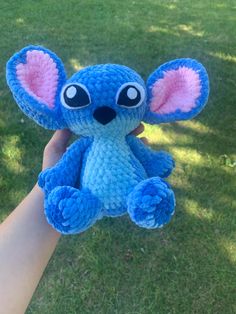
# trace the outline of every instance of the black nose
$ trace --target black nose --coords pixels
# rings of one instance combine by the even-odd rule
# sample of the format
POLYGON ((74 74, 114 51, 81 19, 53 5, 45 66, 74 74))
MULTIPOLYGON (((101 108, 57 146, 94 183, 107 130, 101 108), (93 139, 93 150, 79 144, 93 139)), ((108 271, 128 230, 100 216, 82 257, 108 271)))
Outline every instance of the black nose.
POLYGON ((100 123, 104 125, 108 123, 113 120, 116 116, 116 112, 111 108, 106 106, 104 106, 96 109, 93 114, 94 118, 100 123))

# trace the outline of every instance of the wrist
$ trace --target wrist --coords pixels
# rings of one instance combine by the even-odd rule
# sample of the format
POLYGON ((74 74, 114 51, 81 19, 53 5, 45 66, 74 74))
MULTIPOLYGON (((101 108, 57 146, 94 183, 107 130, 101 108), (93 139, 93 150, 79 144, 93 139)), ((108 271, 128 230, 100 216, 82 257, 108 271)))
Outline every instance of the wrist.
POLYGON ((61 236, 61 233, 60 233, 50 225, 46 219, 44 212, 44 191, 39 186, 37 182, 34 187, 32 189, 28 196, 37 206, 34 207, 38 210, 36 211, 41 213, 38 215, 41 217, 40 219, 50 232, 50 233, 54 234, 55 237, 58 238, 61 236))
POLYGON ((32 189, 31 192, 43 198, 44 200, 44 192, 42 188, 38 185, 38 182, 37 182, 32 189))

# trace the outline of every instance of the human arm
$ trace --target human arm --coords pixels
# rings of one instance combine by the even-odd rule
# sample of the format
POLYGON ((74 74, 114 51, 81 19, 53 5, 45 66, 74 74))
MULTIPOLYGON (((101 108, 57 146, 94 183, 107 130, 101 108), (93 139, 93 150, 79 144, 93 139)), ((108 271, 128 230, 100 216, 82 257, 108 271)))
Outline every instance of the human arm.
MULTIPOLYGON (((55 248, 60 236, 61 235, 47 223, 44 213, 44 196, 43 191, 36 185, 27 196, 7 218, 0 226, 0 302, 1 314, 20 314, 24 313, 36 288, 46 266, 55 248)), ((70 131, 63 130, 56 132, 44 150, 43 169, 53 166, 60 158, 66 149, 70 136, 70 131)))

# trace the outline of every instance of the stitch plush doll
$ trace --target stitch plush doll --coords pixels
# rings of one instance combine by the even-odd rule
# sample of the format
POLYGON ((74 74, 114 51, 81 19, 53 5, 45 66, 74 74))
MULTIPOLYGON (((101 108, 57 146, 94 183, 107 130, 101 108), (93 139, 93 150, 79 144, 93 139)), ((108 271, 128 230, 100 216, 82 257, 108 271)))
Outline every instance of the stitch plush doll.
POLYGON ((54 130, 67 128, 81 137, 70 146, 61 159, 54 167, 47 169, 40 174, 38 183, 45 193, 45 213, 48 221, 55 229, 64 234, 80 233, 88 228, 105 215, 115 217, 128 213, 133 222, 144 228, 159 228, 169 222, 174 212, 175 200, 174 194, 170 186, 163 178, 168 177, 174 167, 174 162, 171 156, 163 151, 156 152, 147 147, 137 138, 128 134, 142 122, 156 124, 189 119, 197 115, 203 108, 207 100, 209 89, 208 78, 205 68, 193 59, 178 59, 164 64, 151 74, 146 84, 136 72, 125 66, 109 64, 90 66, 79 71, 67 80, 62 62, 54 53, 42 47, 29 46, 14 55, 7 63, 7 81, 16 101, 23 112, 44 128, 54 130))

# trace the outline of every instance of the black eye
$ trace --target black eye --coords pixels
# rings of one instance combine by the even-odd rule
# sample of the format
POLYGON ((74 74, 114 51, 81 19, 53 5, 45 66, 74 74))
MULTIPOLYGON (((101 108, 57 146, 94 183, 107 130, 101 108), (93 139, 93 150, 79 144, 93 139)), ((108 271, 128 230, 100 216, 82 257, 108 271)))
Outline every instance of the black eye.
POLYGON ((63 106, 68 107, 71 109, 76 109, 84 107, 89 105, 91 101, 90 102, 90 97, 86 87, 80 84, 70 84, 65 87, 62 93, 61 99, 63 106))
POLYGON ((129 108, 138 107, 143 102, 144 98, 144 90, 142 86, 137 83, 126 83, 120 88, 117 94, 117 104, 121 106, 129 108))

